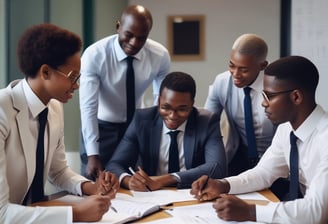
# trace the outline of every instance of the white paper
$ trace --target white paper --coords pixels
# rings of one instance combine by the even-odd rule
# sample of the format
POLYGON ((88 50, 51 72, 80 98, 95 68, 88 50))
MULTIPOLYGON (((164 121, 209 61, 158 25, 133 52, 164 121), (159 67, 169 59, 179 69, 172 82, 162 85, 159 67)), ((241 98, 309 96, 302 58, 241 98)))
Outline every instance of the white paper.
POLYGON ((255 223, 257 222, 241 222, 225 221, 219 218, 216 213, 214 208, 212 206, 213 202, 206 202, 198 204, 187 206, 176 207, 172 209, 165 211, 174 217, 175 218, 180 219, 180 221, 175 223, 184 224, 184 223, 188 224, 217 224, 238 223, 243 223, 248 224, 255 223))

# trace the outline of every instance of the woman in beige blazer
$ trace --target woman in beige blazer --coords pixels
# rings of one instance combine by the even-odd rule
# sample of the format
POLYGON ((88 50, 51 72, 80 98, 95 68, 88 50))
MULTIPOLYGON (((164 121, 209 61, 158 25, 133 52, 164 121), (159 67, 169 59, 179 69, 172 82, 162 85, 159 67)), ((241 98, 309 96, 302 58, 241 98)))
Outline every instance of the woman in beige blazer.
POLYGON ((25 75, 25 79, 12 81, 5 89, 0 90, 0 218, 0 223, 72 223, 72 221, 96 221, 101 219, 103 214, 109 209, 110 199, 114 197, 118 185, 116 176, 109 173, 104 174, 111 184, 104 186, 98 182, 94 183, 75 173, 68 166, 65 157, 63 112, 62 104, 68 101, 73 96, 73 92, 79 87, 77 81, 80 75, 80 59, 81 39, 75 34, 51 24, 41 24, 32 27, 25 31, 18 44, 18 59, 20 68, 25 75), (72 206, 40 207, 27 207, 31 201, 32 195, 30 189, 36 170, 36 151, 39 128, 38 121, 38 114, 48 107, 48 116, 45 130, 44 147, 44 159, 43 182, 47 179, 56 186, 68 191, 73 194, 81 195, 83 194, 92 195, 78 205, 72 206), (108 188, 114 189, 107 195, 102 197, 101 192, 108 192, 108 188))

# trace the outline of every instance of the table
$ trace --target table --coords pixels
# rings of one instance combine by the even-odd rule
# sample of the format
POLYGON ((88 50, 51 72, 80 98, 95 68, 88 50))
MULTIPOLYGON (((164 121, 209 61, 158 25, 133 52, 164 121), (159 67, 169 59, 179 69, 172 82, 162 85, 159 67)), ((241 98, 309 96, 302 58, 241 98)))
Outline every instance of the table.
MULTIPOLYGON (((141 219, 140 219, 134 223, 141 223, 153 221, 159 219, 172 217, 167 213, 164 211, 166 210, 161 210, 159 211, 141 219)), ((258 191, 258 192, 268 199, 270 201, 275 202, 279 202, 279 199, 268 189, 264 189, 266 190, 258 191)), ((200 203, 196 199, 195 201, 181 202, 179 202, 173 203, 173 207, 189 205, 200 203)), ((252 200, 246 200, 247 202, 251 204, 266 205, 267 203, 262 201, 252 200)))
MULTIPOLYGON (((69 192, 63 191, 62 191, 46 197, 44 201, 32 204, 34 205, 32 206, 52 206, 63 205, 63 203, 58 200, 55 201, 54 199, 57 199, 66 195, 69 192)), ((148 216, 142 218, 134 222, 135 223, 141 223, 153 221, 158 219, 169 218, 170 216, 169 214, 165 212, 165 208, 163 211, 163 209, 148 216)), ((270 201, 275 202, 279 202, 279 200, 270 190, 266 189, 258 192, 263 195, 265 197, 270 201)), ((196 200, 195 201, 177 202, 172 205, 174 207, 189 205, 201 203, 196 200)), ((246 200, 248 203, 262 205, 266 205, 267 203, 266 201, 252 200, 246 200)), ((119 192, 124 193, 130 194, 130 192, 131 191, 120 188, 119 192)))

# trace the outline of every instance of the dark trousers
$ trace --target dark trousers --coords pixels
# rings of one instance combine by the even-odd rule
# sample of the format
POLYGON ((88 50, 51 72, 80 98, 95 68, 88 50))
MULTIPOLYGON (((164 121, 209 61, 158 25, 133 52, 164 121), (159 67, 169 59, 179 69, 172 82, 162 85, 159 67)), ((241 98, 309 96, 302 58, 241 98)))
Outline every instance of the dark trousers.
MULTIPOLYGON (((254 159, 249 159, 248 156, 248 149, 245 145, 240 145, 236 153, 231 161, 228 165, 228 176, 234 176, 239 174, 249 169, 253 168, 257 164, 258 160, 254 159)), ((285 200, 287 193, 288 195, 289 187, 289 180, 285 178, 279 178, 271 185, 270 189, 281 201, 285 200)))
MULTIPOLYGON (((104 121, 98 119, 99 135, 99 156, 102 166, 105 167, 108 162, 111 158, 114 152, 121 140, 126 130, 128 125, 125 123, 115 123, 104 121)), ((85 173, 88 160, 83 139, 83 136, 81 139, 81 148, 80 152, 81 164, 81 174, 86 177, 86 173, 85 173)))

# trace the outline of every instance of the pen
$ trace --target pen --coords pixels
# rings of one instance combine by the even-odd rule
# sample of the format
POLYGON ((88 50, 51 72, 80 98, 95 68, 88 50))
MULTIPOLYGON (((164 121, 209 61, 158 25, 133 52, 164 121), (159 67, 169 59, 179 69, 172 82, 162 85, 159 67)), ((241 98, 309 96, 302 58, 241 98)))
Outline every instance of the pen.
POLYGON ((206 180, 204 184, 201 189, 202 192, 206 187, 210 178, 213 176, 217 166, 217 163, 215 163, 212 168, 209 175, 208 175, 206 180))
MULTIPOLYGON (((132 175, 135 175, 135 171, 131 168, 133 167, 130 167, 128 168, 132 175)), ((146 187, 149 192, 153 191, 149 188, 149 186, 145 184, 146 187)))
POLYGON ((109 208, 112 209, 116 214, 118 212, 117 209, 116 209, 112 206, 109 208))

